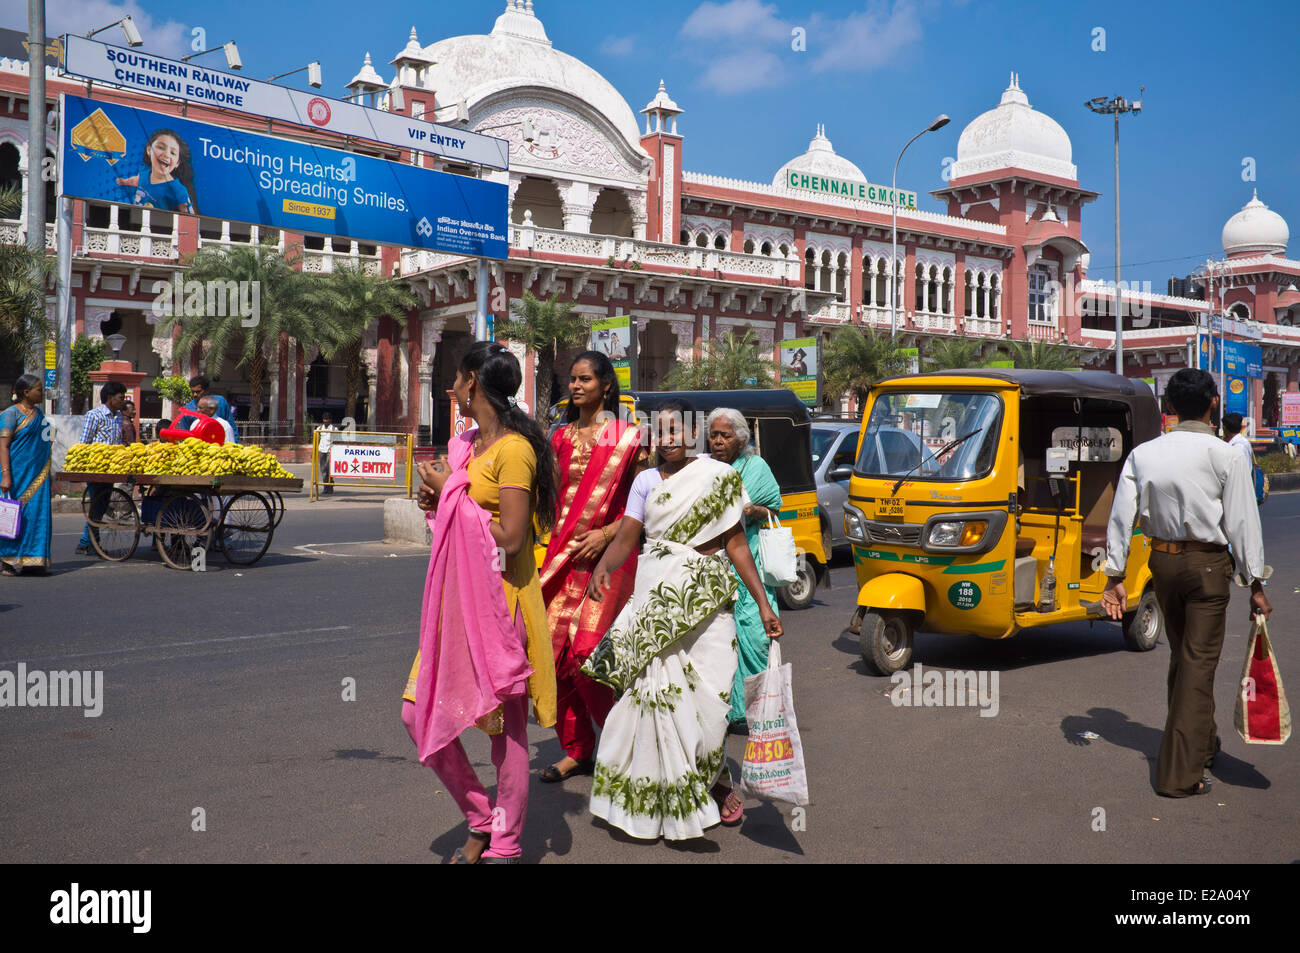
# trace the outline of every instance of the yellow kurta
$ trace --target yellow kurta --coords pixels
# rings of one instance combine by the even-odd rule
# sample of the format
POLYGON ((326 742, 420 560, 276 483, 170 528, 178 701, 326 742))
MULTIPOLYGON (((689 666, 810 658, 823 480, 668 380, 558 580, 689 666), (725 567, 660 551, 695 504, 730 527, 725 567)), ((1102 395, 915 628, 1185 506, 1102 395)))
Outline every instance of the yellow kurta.
MULTIPOLYGON (((507 559, 502 572, 502 582, 509 614, 514 619, 517 606, 521 613, 527 634, 526 651, 533 673, 528 680, 528 692, 532 701, 535 720, 544 728, 554 725, 556 718, 556 690, 553 651, 544 600, 534 553, 534 541, 531 534, 518 555, 507 559)), ((536 491, 536 456, 527 439, 516 433, 507 433, 480 454, 472 458, 468 466, 470 497, 498 522, 500 517, 500 489, 504 487, 524 489, 533 497, 536 491)), ((413 702, 420 658, 418 652, 409 677, 404 698, 413 702)))

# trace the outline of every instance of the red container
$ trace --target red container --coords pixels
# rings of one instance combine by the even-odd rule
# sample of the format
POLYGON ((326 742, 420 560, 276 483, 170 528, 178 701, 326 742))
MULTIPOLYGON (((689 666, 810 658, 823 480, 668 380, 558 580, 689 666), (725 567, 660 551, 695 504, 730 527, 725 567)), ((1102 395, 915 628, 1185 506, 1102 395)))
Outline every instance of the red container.
POLYGON ((159 435, 160 439, 166 442, 178 443, 189 437, 194 437, 216 445, 223 445, 225 441, 225 430, 216 419, 192 410, 182 409, 173 420, 173 426, 161 431, 159 435), (175 425, 186 416, 196 418, 190 429, 181 429, 175 425))

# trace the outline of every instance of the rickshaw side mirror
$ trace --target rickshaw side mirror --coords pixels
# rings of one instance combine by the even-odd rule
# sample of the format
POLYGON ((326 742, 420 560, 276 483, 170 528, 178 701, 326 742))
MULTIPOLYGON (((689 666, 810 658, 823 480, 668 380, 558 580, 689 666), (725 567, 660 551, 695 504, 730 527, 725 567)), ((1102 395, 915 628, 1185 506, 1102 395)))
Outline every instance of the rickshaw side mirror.
POLYGON ((831 470, 828 475, 828 479, 833 482, 838 482, 848 480, 852 477, 852 467, 846 465, 842 465, 831 470))

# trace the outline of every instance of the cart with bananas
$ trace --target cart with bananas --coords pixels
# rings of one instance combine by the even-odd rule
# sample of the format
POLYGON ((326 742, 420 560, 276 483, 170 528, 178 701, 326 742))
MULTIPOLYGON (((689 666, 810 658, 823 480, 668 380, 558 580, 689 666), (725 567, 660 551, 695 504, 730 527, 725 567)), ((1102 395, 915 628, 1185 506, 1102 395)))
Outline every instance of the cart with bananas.
POLYGON ((150 534, 161 559, 173 569, 187 570, 205 562, 207 552, 219 551, 228 563, 243 566, 255 564, 266 552, 285 509, 281 493, 301 491, 303 480, 288 473, 274 457, 250 445, 216 444, 190 437, 179 442, 123 445, 75 444, 68 452, 63 469, 55 479, 85 483, 83 506, 95 551, 107 561, 124 561, 136 551, 142 534, 150 534))

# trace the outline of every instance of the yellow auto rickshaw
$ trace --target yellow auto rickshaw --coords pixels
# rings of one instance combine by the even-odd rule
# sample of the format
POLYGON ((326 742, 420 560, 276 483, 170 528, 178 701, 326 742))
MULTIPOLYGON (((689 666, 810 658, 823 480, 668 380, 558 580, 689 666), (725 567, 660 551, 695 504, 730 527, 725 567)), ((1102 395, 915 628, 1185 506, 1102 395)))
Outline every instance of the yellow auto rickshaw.
MULTIPOLYGON (((1099 601, 1105 582, 1106 533, 1114 491, 1125 459, 1134 446, 1160 434, 1160 410, 1146 383, 1102 372, 978 369, 939 372, 886 379, 872 388, 866 405, 843 523, 853 548, 859 593, 850 631, 859 635, 863 661, 873 671, 888 675, 911 664, 915 631, 1007 638, 1023 629, 1100 617, 1099 601)), ((1148 568, 1149 542, 1135 532, 1124 580, 1132 608, 1123 621, 1123 642, 1133 652, 1153 649, 1164 627, 1148 568)))
MULTIPOLYGON (((788 389, 680 392, 664 391, 637 391, 620 396, 622 411, 644 422, 665 401, 673 397, 687 400, 700 416, 701 431, 708 414, 719 406, 735 409, 745 417, 757 452, 769 465, 782 493, 781 525, 791 529, 798 549, 802 553, 797 581, 775 591, 783 608, 800 610, 812 604, 817 585, 827 579, 831 529, 818 505, 811 452, 811 418, 805 405, 788 389)), ((568 398, 555 405, 553 419, 563 421, 568 398)), ((547 540, 542 537, 537 546, 538 566, 543 562, 547 540)), ((700 434, 701 449, 707 450, 707 434, 700 434)))

